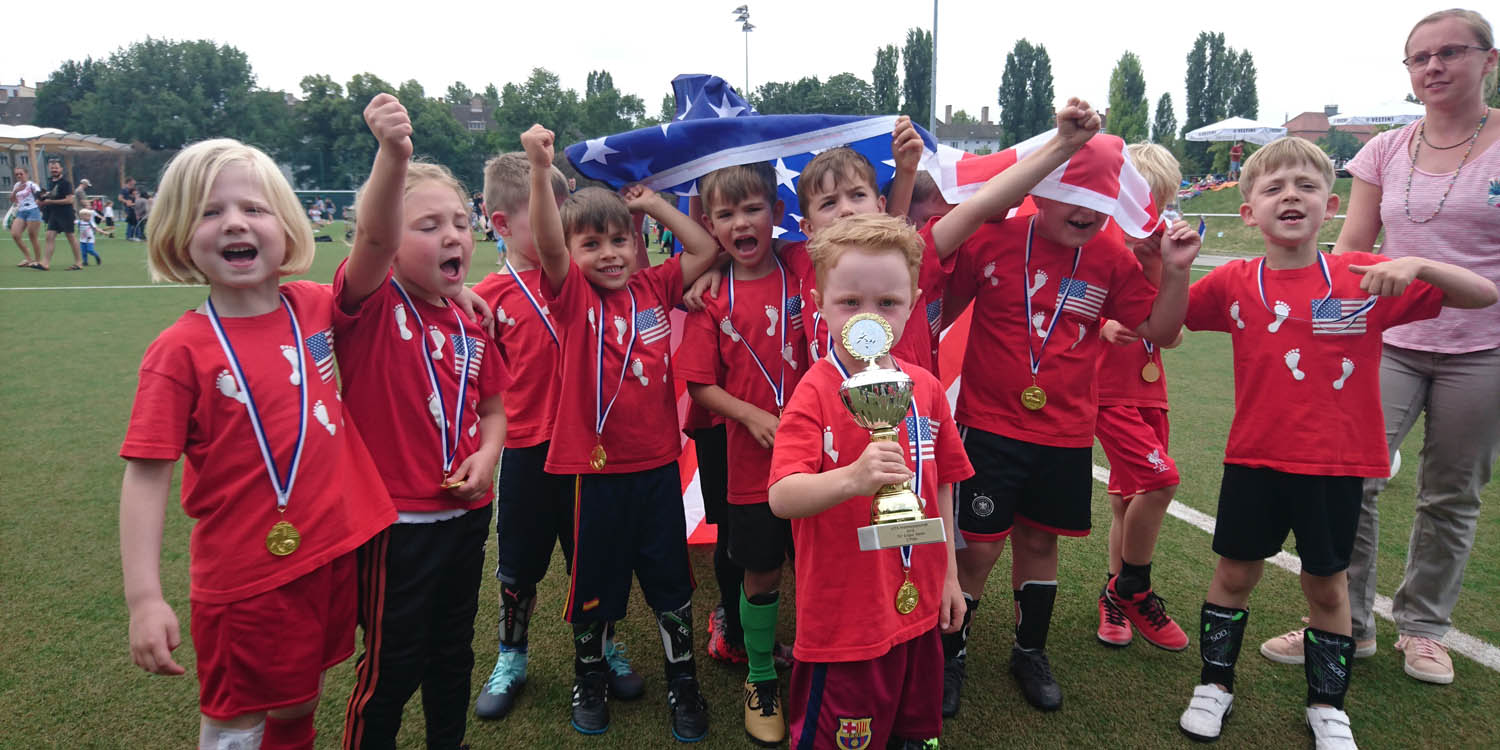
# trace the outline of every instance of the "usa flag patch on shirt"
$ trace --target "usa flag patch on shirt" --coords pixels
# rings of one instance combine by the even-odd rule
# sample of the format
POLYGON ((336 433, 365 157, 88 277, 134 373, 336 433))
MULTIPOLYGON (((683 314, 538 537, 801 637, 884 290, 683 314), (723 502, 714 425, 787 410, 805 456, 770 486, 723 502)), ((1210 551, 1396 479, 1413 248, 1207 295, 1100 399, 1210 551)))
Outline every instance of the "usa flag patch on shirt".
POLYGON ((791 330, 801 330, 803 323, 801 317, 803 303, 800 294, 787 297, 785 304, 785 313, 786 319, 791 330))
POLYGON ((905 420, 908 438, 908 459, 914 462, 934 460, 935 436, 939 426, 928 417, 924 416, 919 418, 908 416, 905 420), (918 457, 919 443, 921 453, 918 457))
POLYGON ((332 378, 334 366, 334 355, 332 345, 332 329, 325 329, 305 338, 304 342, 308 353, 313 359, 323 382, 327 382, 332 378))
POLYGON ((1312 325, 1315 334, 1336 335, 1361 335, 1367 331, 1367 313, 1374 307, 1377 297, 1346 299, 1337 298, 1317 299, 1311 301, 1312 325))
POLYGON ((484 345, 483 339, 455 334, 448 334, 455 353, 455 374, 462 375, 467 361, 471 356, 473 361, 469 369, 471 378, 477 378, 482 361, 484 345))
POLYGON ((650 344, 669 336, 671 332, 670 322, 663 309, 659 305, 636 313, 635 324, 640 340, 643 344, 650 344))
POLYGON ((1101 286, 1093 285, 1079 279, 1064 278, 1059 285, 1057 304, 1063 312, 1070 312, 1090 319, 1099 317, 1103 303, 1107 295, 1107 290, 1101 286))

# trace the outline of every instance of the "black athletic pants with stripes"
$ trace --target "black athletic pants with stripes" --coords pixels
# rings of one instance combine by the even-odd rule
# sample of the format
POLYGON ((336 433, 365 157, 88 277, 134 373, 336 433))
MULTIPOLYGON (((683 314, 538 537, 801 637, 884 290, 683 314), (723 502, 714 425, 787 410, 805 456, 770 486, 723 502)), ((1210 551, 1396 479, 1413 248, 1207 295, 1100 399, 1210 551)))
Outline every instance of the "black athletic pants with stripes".
POLYGON ((474 655, 471 646, 492 507, 488 506, 449 520, 432 523, 397 523, 358 549, 359 616, 364 646, 356 667, 356 684, 347 708, 343 748, 347 750, 394 750, 405 704, 420 686, 426 724, 426 746, 431 750, 456 750, 465 737, 474 655))

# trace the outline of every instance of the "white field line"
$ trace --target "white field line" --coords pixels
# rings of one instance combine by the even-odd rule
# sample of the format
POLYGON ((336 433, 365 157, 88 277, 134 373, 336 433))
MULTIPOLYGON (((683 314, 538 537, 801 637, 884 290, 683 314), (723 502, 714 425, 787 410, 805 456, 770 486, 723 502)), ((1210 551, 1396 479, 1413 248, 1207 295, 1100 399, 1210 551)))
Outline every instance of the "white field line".
MULTIPOLYGON (((1494 671, 1500 671, 1500 648, 1453 628, 1441 641, 1450 649, 1494 671)), ((1174 500, 1169 507, 1168 514, 1212 535, 1215 528, 1215 518, 1174 500)), ((1295 575, 1300 573, 1300 559, 1295 555, 1282 551, 1268 561, 1295 575)), ((1388 621, 1393 621, 1392 601, 1389 597, 1377 595, 1374 610, 1377 615, 1388 621)), ((1094 464, 1092 471, 1094 480, 1106 485, 1109 477, 1109 469, 1094 464)))
POLYGON ((0 287, 0 291, 40 291, 63 290, 94 290, 117 289, 169 289, 192 288, 204 288, 204 285, 174 284, 150 284, 146 285, 104 285, 82 286, 50 286, 28 287, 0 287))

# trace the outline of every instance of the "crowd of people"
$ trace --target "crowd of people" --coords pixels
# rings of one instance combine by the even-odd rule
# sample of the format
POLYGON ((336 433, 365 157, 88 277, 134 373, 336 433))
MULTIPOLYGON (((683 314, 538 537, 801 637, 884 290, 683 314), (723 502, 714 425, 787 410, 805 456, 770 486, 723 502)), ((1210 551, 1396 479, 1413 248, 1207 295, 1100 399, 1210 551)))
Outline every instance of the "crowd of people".
MULTIPOLYGON (((1054 137, 954 206, 918 168, 923 141, 905 117, 891 135, 895 176, 882 193, 873 164, 848 147, 823 150, 801 170, 796 193, 806 242, 773 240, 784 207, 770 164, 730 166, 705 175, 688 213, 644 187, 572 189, 555 165, 554 134, 539 123, 486 165, 481 211, 506 248, 502 269, 468 290, 476 201, 444 167, 410 160, 418 133, 394 96, 376 95, 363 114, 379 149, 360 195, 352 251, 328 285, 280 280, 308 269, 313 235, 290 186, 264 153, 226 138, 182 150, 164 171, 148 256, 155 279, 207 284, 208 300, 170 325, 147 350, 122 454, 121 541, 131 656, 147 672, 178 675, 179 625, 158 576, 163 516, 176 460, 188 458, 181 506, 193 518, 190 605, 200 696, 200 748, 312 748, 323 672, 362 648, 342 730, 344 747, 393 748, 405 704, 420 688, 428 748, 464 746, 484 548, 492 528, 498 544, 499 658, 471 706, 481 720, 507 717, 527 685, 531 621, 554 548, 561 545, 570 579, 562 611, 573 632, 574 681, 567 721, 585 736, 608 731, 611 704, 645 692, 614 629, 637 579, 661 636, 670 736, 688 743, 708 734, 708 704, 698 682, 690 568, 677 463, 682 431, 694 436, 708 521, 719 525, 708 655, 744 667, 744 731, 757 746, 935 748, 945 719, 959 715, 969 664, 993 658, 969 650, 970 628, 1005 620, 980 605, 1007 541, 1015 619, 1008 667, 1027 703, 1044 712, 1063 708, 1063 689, 1046 655, 1058 586, 1058 537, 1090 534, 1093 441, 1109 455, 1112 517, 1096 639, 1109 646, 1200 647, 1180 730, 1196 741, 1218 740, 1239 693, 1235 671, 1262 565, 1295 536, 1308 625, 1261 647, 1267 658, 1305 665, 1304 719, 1320 750, 1356 747, 1345 703, 1354 660, 1376 652, 1372 615, 1376 505, 1394 451, 1421 412, 1428 418, 1408 570, 1393 606, 1407 673, 1429 682, 1453 679, 1443 644, 1500 435, 1500 209, 1485 180, 1500 172, 1500 128, 1487 128, 1498 56, 1489 24, 1468 10, 1426 16, 1406 41, 1406 65, 1427 117, 1374 139, 1349 166, 1356 183, 1335 253, 1319 252, 1317 231, 1339 206, 1330 159, 1309 141, 1284 137, 1236 164, 1243 218, 1264 235, 1265 255, 1229 263, 1189 284, 1200 236, 1182 220, 1131 227, 1109 211, 1033 194, 1013 217, 1001 219, 1058 167, 1118 165, 1122 145, 1077 98, 1058 110, 1054 137), (1194 625, 1185 632, 1168 613, 1151 577, 1157 537, 1180 477, 1171 455, 1163 349, 1180 345, 1182 329, 1227 332, 1234 348, 1235 398, 1212 546, 1219 559, 1194 625), (864 551, 872 498, 895 485, 916 493, 919 519, 942 519, 943 541, 864 551), (869 365, 905 374, 911 400, 878 440, 855 419, 845 385, 869 365), (938 333, 967 308, 973 315, 956 408, 938 379, 938 333), (797 581, 794 642, 789 651, 774 640, 788 562, 797 581), (646 257, 642 216, 673 235, 683 251, 653 267, 646 257), (683 378, 695 408, 679 421, 673 381, 683 378), (668 310, 690 309, 675 349, 668 310)), ((1130 145, 1127 166, 1146 179, 1158 206, 1173 201, 1182 174, 1161 146, 1130 145)))

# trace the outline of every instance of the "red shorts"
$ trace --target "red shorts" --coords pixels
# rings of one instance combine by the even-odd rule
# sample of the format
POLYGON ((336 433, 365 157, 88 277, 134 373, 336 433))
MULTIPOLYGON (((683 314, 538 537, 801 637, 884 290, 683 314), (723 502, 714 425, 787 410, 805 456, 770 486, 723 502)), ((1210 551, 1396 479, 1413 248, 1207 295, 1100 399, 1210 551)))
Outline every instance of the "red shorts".
POLYGON ((191 635, 196 653, 201 712, 210 718, 222 720, 310 701, 319 695, 322 672, 349 657, 354 653, 357 607, 355 554, 351 552, 274 590, 228 604, 191 603, 191 635))
POLYGON ((941 705, 943 668, 942 642, 937 628, 897 645, 877 659, 854 662, 817 663, 797 661, 793 668, 790 696, 786 702, 789 722, 789 745, 792 750, 880 750, 893 735, 905 739, 925 739, 937 737, 942 729, 941 705))
POLYGON ((1110 464, 1108 492, 1128 500, 1138 494, 1177 485, 1181 482, 1175 463, 1168 453, 1170 427, 1167 409, 1127 406, 1101 406, 1098 411, 1095 431, 1110 464))

